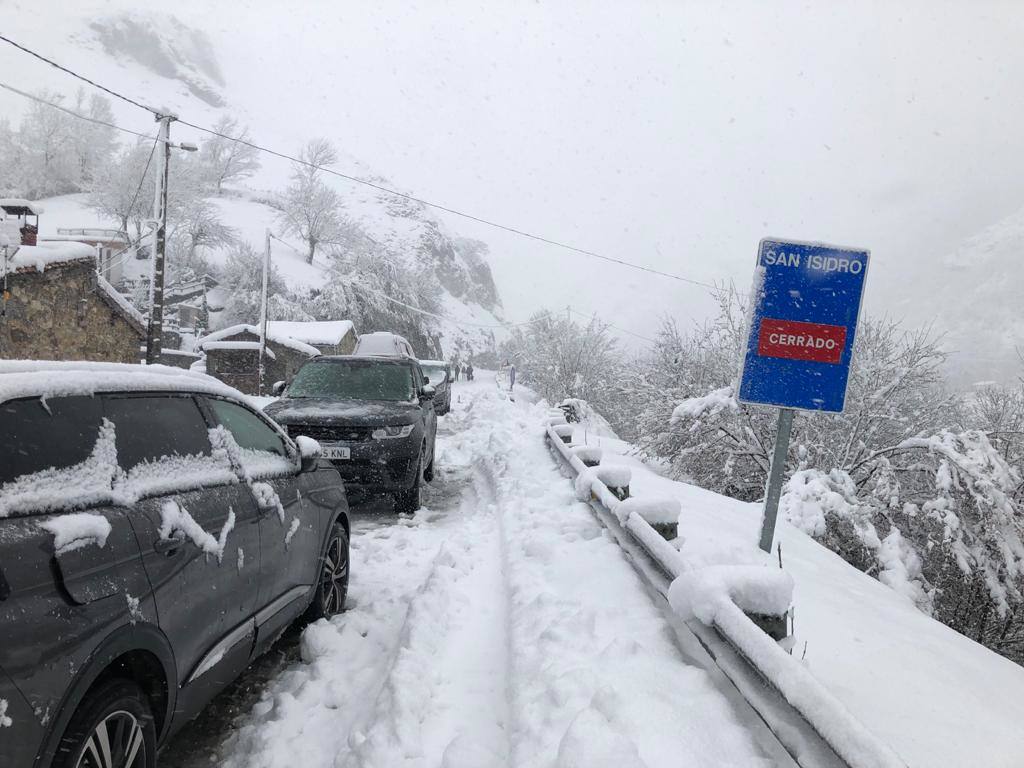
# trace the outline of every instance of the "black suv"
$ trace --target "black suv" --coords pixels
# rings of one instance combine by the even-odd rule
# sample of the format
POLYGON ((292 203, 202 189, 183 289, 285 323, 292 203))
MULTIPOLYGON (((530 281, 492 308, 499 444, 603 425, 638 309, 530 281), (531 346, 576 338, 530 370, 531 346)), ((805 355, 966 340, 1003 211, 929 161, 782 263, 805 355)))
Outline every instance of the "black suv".
POLYGON ((421 480, 433 480, 437 415, 433 406, 434 388, 427 383, 417 360, 405 357, 342 356, 320 356, 305 363, 284 391, 282 398, 266 407, 264 411, 293 435, 307 435, 321 442, 324 456, 332 461, 342 475, 349 494, 388 494, 394 496, 396 512, 409 513, 419 508, 421 480))
POLYGON ((162 366, 0 362, 0 703, 0 765, 4 768, 153 768, 158 746, 190 719, 296 619, 326 617, 342 609, 348 584, 349 521, 342 481, 311 439, 290 440, 275 424, 247 404, 240 393, 208 377, 162 366))

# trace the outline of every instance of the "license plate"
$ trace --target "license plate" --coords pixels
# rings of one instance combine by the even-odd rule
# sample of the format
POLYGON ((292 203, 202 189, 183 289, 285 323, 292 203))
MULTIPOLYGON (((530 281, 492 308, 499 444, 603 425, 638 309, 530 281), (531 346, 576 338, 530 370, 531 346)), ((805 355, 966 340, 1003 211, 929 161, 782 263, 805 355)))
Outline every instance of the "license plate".
POLYGON ((322 445, 322 454, 324 458, 335 460, 346 460, 350 459, 350 449, 348 446, 322 445))

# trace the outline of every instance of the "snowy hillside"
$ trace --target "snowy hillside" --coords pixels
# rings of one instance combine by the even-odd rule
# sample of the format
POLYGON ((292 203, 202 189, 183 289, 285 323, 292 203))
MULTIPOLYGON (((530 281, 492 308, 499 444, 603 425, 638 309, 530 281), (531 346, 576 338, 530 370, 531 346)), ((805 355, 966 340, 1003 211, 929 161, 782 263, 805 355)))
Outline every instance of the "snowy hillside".
MULTIPOLYGON (((795 580, 793 628, 794 652, 808 669, 873 735, 893 749, 910 768, 931 768, 938 766, 1013 768, 1020 765, 1024 736, 1018 725, 1024 717, 1024 669, 920 612, 911 600, 855 568, 790 523, 780 519, 777 533, 783 567, 795 580)), ((775 567, 775 560, 756 549, 762 504, 741 502, 685 483, 668 480, 632 455, 636 450, 626 441, 597 437, 578 426, 574 440, 603 448, 602 464, 623 465, 631 469, 630 492, 638 498, 675 498, 683 508, 679 520, 680 552, 688 570, 741 563, 775 567)))
POLYGON ((934 262, 929 270, 922 271, 917 278, 921 289, 934 298, 925 306, 910 302, 910 297, 919 295, 920 290, 910 294, 900 309, 916 321, 934 322, 938 330, 946 333, 946 347, 954 352, 952 363, 963 383, 972 383, 980 377, 972 371, 979 362, 997 378, 1010 381, 1020 373, 1016 351, 1024 345, 1024 321, 1019 310, 1019 297, 1024 289, 1024 275, 1020 268, 1024 247, 1024 208, 983 229, 934 262), (922 316, 922 312, 933 312, 931 316, 922 316))
MULTIPOLYGON (((380 197, 366 195, 346 200, 346 211, 368 233, 410 270, 436 282, 441 291, 440 301, 446 321, 424 315, 423 322, 430 336, 439 338, 446 358, 458 352, 477 354, 493 350, 504 334, 500 300, 488 266, 474 249, 451 235, 444 226, 420 206, 413 204, 405 207, 398 216, 380 197)), ((277 212, 268 205, 246 197, 210 198, 219 211, 223 222, 234 229, 239 240, 262 254, 267 229, 277 230, 277 212)), ((298 248, 274 239, 271 244, 272 263, 279 271, 290 289, 295 291, 320 290, 331 284, 346 281, 323 255, 308 265, 298 248)), ((59 228, 116 227, 116 222, 105 221, 89 207, 87 194, 74 194, 43 200, 44 214, 40 219, 41 236, 56 235, 59 228)), ((148 277, 149 261, 130 259, 125 262, 125 277, 133 279, 148 277)), ((229 249, 204 249, 201 254, 215 267, 224 267, 229 249)), ((358 332, 387 329, 357 328, 358 332)))
MULTIPOLYGON (((230 30, 187 26, 175 15, 153 10, 117 11, 107 3, 85 1, 44 26, 28 5, 14 2, 7 33, 61 60, 75 61, 77 67, 121 92, 204 125, 212 125, 227 115, 246 125, 250 95, 231 79, 230 30)), ((327 175, 324 180, 339 194, 341 216, 373 244, 371 258, 384 253, 390 266, 437 299, 443 319, 407 310, 405 324, 393 329, 421 338, 420 346, 441 346, 430 353, 471 354, 494 351, 503 323, 501 301, 488 264, 486 243, 460 237, 423 205, 327 175)), ((270 199, 286 185, 291 166, 282 160, 260 155, 262 166, 242 189, 236 184, 231 196, 211 198, 225 223, 258 252, 263 251, 266 229, 281 233, 275 210, 259 201, 270 199)), ((324 248, 312 266, 285 244, 273 242, 273 261, 291 290, 313 295, 344 281, 324 248)), ((84 205, 84 194, 49 201, 50 212, 41 222, 44 235, 65 227, 116 226, 116 222, 100 222, 84 205)), ((50 98, 72 95, 81 84, 38 62, 10 57, 11 51, 0 51, 0 67, 17 65, 39 87, 49 88, 50 98)), ((110 102, 116 121, 127 128, 152 133, 152 116, 116 98, 110 102)), ((394 186, 342 150, 338 163, 343 171, 386 186, 394 186)), ((28 105, 6 91, 0 98, 0 114, 17 123, 28 105)), ((390 293, 390 286, 375 284, 374 277, 364 275, 362 293, 354 286, 350 298, 368 298, 373 290, 390 293)), ((176 123, 171 136, 201 144, 211 137, 176 123)), ((215 266, 224 265, 228 249, 200 251, 215 266)), ((318 128, 311 124, 297 134, 302 142, 314 137, 318 128)), ((377 305, 400 311, 399 305, 377 297, 377 305)), ((133 271, 146 272, 146 263, 130 265, 133 271)), ((343 138, 327 135, 326 140, 342 145, 343 138)), ((277 145, 297 153, 298 145, 277 145)), ((266 141, 267 127, 260 125, 260 136, 266 141)), ((376 314, 387 323, 387 313, 382 309, 376 314)), ((303 244, 292 238, 291 242, 301 251, 303 244)))

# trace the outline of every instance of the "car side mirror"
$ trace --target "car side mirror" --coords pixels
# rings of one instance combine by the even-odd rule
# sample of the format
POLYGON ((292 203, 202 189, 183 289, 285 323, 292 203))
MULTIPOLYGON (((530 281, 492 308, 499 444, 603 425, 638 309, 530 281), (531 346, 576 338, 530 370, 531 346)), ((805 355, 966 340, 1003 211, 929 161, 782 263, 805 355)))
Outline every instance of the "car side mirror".
POLYGON ((420 390, 420 396, 421 400, 432 400, 436 394, 436 390, 434 386, 430 384, 425 384, 420 390))
POLYGON ((309 472, 316 468, 322 455, 322 449, 319 442, 306 436, 298 436, 295 441, 299 451, 300 465, 300 471, 305 472, 309 472))
POLYGON ((430 378, 425 375, 424 374, 423 380, 425 385, 430 383, 430 378))
POLYGON ((284 391, 286 387, 286 381, 276 381, 272 386, 272 393, 276 396, 280 396, 284 391))

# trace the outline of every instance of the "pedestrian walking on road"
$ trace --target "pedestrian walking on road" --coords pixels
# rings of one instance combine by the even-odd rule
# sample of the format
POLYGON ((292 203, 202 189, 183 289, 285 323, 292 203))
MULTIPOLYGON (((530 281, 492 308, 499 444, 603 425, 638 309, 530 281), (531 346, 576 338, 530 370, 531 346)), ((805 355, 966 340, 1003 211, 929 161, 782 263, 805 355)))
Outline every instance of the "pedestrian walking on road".
POLYGON ((472 381, 473 379, 474 370, 472 365, 470 362, 467 366, 466 371, 467 381, 472 381))

